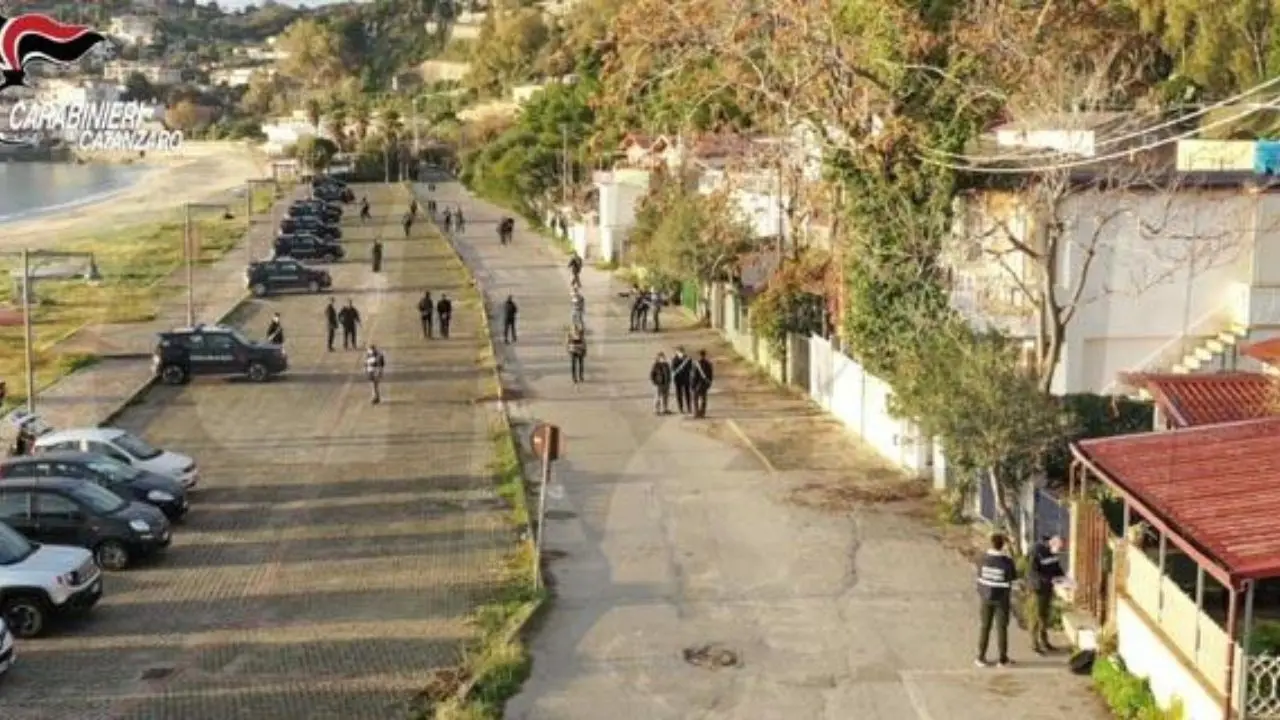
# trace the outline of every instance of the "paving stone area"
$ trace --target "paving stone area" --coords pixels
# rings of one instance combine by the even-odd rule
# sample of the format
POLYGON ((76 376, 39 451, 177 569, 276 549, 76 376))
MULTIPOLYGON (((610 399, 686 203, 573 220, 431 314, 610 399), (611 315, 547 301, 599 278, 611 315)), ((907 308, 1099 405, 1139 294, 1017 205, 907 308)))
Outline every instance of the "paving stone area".
POLYGON ((363 336, 384 348, 388 361, 384 404, 371 405, 359 351, 325 351, 322 308, 330 296, 294 295, 250 304, 243 327, 260 337, 273 310, 282 313, 292 368, 287 377, 265 384, 201 378, 185 388, 158 387, 116 422, 163 446, 188 452, 201 463, 203 478, 188 519, 176 528, 174 545, 155 562, 107 578, 105 598, 89 617, 19 646, 20 662, 0 686, 0 716, 8 720, 92 720, 100 718, 199 720, 398 718, 433 668, 456 663, 462 642, 474 632, 465 617, 489 591, 513 535, 491 489, 488 409, 474 402, 492 387, 478 360, 482 344, 477 314, 458 308, 451 340, 423 340, 415 307, 423 289, 468 292, 444 241, 421 232, 405 241, 398 224, 407 200, 402 190, 366 187, 377 221, 364 226, 352 219, 346 231, 352 260, 333 268, 338 303, 352 298, 364 319, 363 336), (380 232, 386 238, 386 262, 381 275, 368 268, 369 240, 380 232))

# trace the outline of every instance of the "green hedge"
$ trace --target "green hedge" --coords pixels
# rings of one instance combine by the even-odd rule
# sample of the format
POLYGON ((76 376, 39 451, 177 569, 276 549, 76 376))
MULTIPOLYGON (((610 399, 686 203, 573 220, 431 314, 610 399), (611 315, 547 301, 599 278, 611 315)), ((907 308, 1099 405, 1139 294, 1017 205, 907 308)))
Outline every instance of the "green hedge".
POLYGON ((1095 688, 1118 720, 1183 720, 1182 703, 1176 699, 1171 708, 1166 710, 1159 707, 1147 680, 1130 674, 1118 657, 1099 657, 1092 667, 1092 677, 1095 688))

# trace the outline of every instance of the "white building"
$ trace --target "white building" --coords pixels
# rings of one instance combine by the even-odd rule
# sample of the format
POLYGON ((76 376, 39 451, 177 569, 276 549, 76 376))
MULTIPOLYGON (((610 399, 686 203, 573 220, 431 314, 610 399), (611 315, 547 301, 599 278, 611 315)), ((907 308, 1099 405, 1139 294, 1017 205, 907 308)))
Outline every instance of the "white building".
POLYGON ((78 81, 62 79, 49 79, 41 82, 36 94, 39 101, 52 104, 65 105, 111 102, 120 99, 120 88, 113 83, 90 81, 78 81))
MULTIPOLYGON (((1062 305, 1074 307, 1053 384, 1055 393, 1118 392, 1121 373, 1143 371, 1188 372, 1253 367, 1235 353, 1236 341, 1264 339, 1280 332, 1280 187, 1253 185, 1253 176, 1236 173, 1171 174, 1164 188, 1101 189, 1094 184, 1058 202, 1057 264, 1056 293, 1062 305)), ((1018 244, 1040 253, 1047 249, 1051 212, 1031 208, 1023 195, 1009 191, 974 192, 962 202, 957 224, 958 240, 946 259, 953 272, 953 305, 977 324, 997 327, 1030 343, 1036 338, 1039 317, 1034 300, 1045 264, 1016 249, 1018 244)))
POLYGON ((150 17, 135 15, 123 15, 112 19, 108 28, 108 35, 130 45, 146 46, 153 43, 156 36, 156 20, 150 17))
POLYGON ((232 67, 212 70, 209 74, 210 82, 213 86, 224 85, 231 87, 248 86, 256 73, 262 73, 268 76, 274 75, 277 71, 272 67, 232 67))
POLYGON ((142 75, 153 85, 173 85, 182 83, 182 74, 180 69, 159 64, 116 60, 108 63, 104 67, 104 79, 123 85, 132 74, 137 73, 142 75))

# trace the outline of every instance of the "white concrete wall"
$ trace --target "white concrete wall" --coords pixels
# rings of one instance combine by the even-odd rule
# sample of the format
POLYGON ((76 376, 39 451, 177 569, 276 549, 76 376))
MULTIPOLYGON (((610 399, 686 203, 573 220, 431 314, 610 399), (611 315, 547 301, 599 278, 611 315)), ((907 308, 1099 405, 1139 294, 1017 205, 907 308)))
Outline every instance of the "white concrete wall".
POLYGON ((1119 653, 1130 673, 1149 680, 1154 695, 1162 708, 1169 709, 1175 697, 1182 700, 1184 720, 1223 720, 1223 703, 1204 689, 1200 683, 1139 615, 1141 611, 1132 605, 1129 600, 1122 596, 1116 601, 1116 624, 1119 653))
POLYGON ((809 391, 814 400, 858 435, 883 457, 910 475, 924 479, 933 479, 932 462, 935 450, 932 440, 923 436, 912 422, 894 417, 888 410, 893 391, 886 382, 868 373, 854 360, 834 350, 826 339, 810 337, 810 370, 809 391))

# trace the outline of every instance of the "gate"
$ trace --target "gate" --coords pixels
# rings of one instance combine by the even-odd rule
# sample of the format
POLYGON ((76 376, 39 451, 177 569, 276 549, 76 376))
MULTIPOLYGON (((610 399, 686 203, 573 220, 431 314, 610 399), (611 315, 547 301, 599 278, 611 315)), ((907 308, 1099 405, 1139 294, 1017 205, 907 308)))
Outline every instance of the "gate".
POLYGON ((1101 623, 1105 624, 1108 618, 1108 578, 1110 549, 1108 543, 1110 529, 1099 503, 1093 500, 1081 500, 1076 502, 1076 526, 1072 535, 1075 540, 1075 566, 1071 570, 1076 583, 1074 604, 1085 609, 1101 623))

